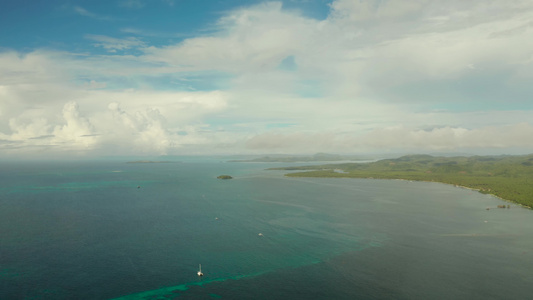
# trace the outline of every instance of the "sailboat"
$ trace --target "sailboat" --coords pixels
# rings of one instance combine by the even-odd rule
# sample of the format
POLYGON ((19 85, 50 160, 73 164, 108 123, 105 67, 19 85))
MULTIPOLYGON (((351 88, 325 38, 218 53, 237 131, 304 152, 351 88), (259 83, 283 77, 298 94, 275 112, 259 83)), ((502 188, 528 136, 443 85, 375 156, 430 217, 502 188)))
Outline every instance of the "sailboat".
POLYGON ((201 264, 199 264, 199 271, 197 272, 198 276, 203 276, 204 275, 201 270, 201 264))

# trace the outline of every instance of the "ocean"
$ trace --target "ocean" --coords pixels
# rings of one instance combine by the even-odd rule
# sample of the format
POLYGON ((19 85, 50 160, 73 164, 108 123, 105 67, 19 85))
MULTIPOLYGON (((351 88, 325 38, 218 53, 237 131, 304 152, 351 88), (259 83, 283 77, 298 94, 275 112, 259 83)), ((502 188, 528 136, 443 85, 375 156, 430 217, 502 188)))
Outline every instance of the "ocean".
POLYGON ((125 160, 50 162, 0 162, 0 299, 531 299, 533 276, 533 212, 489 195, 445 184, 394 180, 320 178, 287 178, 282 171, 265 170, 270 167, 295 165, 287 163, 244 163, 228 162, 223 158, 184 157, 171 163, 129 163, 125 160), (235 177, 230 180, 216 179, 222 173, 235 177), (196 275, 201 263, 204 276, 196 275), (511 208, 495 208, 501 204, 509 204, 511 208))

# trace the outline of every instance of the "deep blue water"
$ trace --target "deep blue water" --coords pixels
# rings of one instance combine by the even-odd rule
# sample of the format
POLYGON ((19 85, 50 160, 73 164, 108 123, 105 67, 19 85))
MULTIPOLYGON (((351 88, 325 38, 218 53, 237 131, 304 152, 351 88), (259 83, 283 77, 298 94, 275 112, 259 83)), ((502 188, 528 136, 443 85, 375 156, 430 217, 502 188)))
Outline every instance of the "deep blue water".
POLYGON ((485 209, 505 203, 494 197, 444 184, 387 180, 350 179, 286 178, 281 171, 265 171, 276 164, 229 163, 219 159, 184 159, 179 163, 129 164, 124 161, 87 162, 0 162, 0 299, 361 299, 529 299, 533 280, 533 212, 511 204, 511 209, 485 209), (234 180, 217 180, 219 174, 231 174, 234 180), (196 274, 200 263, 205 276, 199 278, 196 274))

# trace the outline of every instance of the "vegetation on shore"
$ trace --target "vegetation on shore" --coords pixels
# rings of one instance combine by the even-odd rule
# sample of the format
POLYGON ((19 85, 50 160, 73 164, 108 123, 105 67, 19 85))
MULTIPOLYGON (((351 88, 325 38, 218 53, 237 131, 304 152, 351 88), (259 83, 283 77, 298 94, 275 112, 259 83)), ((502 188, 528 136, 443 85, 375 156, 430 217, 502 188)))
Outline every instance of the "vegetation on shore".
POLYGON ((313 166, 274 168, 280 170, 300 170, 305 172, 290 173, 285 175, 292 177, 337 177, 389 179, 399 179, 419 181, 430 181, 446 183, 475 189, 482 193, 492 194, 503 199, 531 208, 533 204, 533 154, 524 156, 483 156, 461 157, 435 157, 428 155, 409 155, 394 159, 386 159, 370 163, 354 163, 332 164, 313 166))

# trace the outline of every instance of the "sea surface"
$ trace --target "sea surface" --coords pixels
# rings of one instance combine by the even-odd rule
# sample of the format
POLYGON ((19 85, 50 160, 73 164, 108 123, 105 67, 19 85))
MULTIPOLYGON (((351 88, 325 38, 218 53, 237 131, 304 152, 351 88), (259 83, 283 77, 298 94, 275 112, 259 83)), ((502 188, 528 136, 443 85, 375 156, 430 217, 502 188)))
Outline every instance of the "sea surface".
POLYGON ((227 162, 224 158, 184 158, 171 163, 129 163, 125 160, 74 162, 0 162, 0 299, 531 299, 533 280, 533 212, 491 196, 445 184, 391 180, 312 178, 287 178, 282 171, 270 171, 265 168, 295 164, 227 162), (222 174, 230 174, 234 179, 221 181, 215 177, 222 174), (204 277, 196 275, 201 263, 204 277), (503 203, 511 208, 495 208, 503 203))

